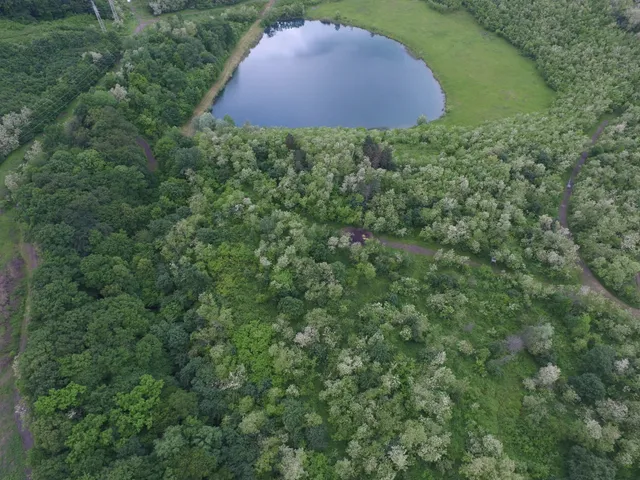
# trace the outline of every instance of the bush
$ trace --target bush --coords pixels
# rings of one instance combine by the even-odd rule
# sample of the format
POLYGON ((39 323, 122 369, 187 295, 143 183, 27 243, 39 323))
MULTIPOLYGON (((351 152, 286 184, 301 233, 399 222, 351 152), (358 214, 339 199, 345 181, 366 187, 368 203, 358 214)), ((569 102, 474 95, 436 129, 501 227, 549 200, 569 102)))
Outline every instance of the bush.
POLYGON ((612 462, 604 458, 597 456, 580 446, 575 446, 571 449, 569 463, 569 480, 611 480, 615 478, 616 472, 616 468, 612 462))
POLYGON ((606 393, 606 389, 599 377, 592 373, 586 373, 576 377, 571 377, 570 383, 574 388, 583 401, 592 404, 599 400, 605 399, 606 393))
POLYGON ((582 367, 583 371, 595 374, 602 378, 608 378, 613 374, 616 355, 615 349, 608 345, 597 345, 585 354, 582 360, 582 367))

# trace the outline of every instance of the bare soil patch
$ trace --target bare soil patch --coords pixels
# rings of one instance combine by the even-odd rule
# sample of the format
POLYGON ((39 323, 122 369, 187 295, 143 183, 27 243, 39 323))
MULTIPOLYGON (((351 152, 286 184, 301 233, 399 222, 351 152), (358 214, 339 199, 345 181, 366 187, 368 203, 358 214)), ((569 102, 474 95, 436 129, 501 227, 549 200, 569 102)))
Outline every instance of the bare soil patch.
POLYGON ((157 160, 154 156, 151 148, 147 142, 141 137, 137 137, 136 142, 143 150, 146 158, 149 171, 154 172, 158 169, 158 164, 157 160))

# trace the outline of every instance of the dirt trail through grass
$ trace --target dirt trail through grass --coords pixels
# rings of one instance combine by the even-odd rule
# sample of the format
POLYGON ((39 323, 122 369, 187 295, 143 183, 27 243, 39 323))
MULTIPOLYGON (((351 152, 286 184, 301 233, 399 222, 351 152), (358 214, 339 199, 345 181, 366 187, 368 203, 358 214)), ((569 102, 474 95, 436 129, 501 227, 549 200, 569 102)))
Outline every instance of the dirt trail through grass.
MULTIPOLYGON (((28 334, 28 328, 31 318, 31 300, 32 296, 31 277, 34 270, 38 267, 39 259, 35 248, 33 244, 21 242, 20 248, 23 261, 26 265, 26 273, 28 278, 27 289, 27 295, 25 301, 25 306, 20 335, 19 354, 22 354, 26 349, 28 334)), ((14 385, 14 415, 16 423, 22 442, 23 449, 25 452, 31 449, 34 443, 33 436, 25 422, 26 403, 22 398, 18 389, 14 385)), ((27 478, 30 478, 30 471, 27 469, 27 478)))
POLYGON ((182 128, 182 133, 187 136, 192 136, 195 134, 194 121, 196 118, 208 111, 219 93, 230 79, 238 66, 252 47, 255 46, 262 36, 264 30, 261 23, 265 15, 274 5, 277 0, 269 0, 262 12, 259 19, 255 22, 240 40, 231 54, 224 67, 218 79, 203 98, 195 109, 191 118, 182 128))
POLYGON ((141 18, 136 9, 134 5, 130 6, 132 12, 138 23, 134 31, 134 35, 139 33, 145 29, 146 27, 159 21, 161 18, 157 17, 145 20, 141 18))
POLYGON ((16 254, 0 271, 0 477, 15 479, 30 478, 30 472, 24 466, 24 451, 28 450, 33 444, 32 436, 24 424, 22 415, 25 411, 17 388, 12 366, 16 353, 23 350, 21 337, 19 344, 14 340, 16 336, 14 330, 16 326, 12 321, 15 315, 19 311, 22 299, 22 293, 20 287, 27 270, 27 262, 21 256, 16 254))

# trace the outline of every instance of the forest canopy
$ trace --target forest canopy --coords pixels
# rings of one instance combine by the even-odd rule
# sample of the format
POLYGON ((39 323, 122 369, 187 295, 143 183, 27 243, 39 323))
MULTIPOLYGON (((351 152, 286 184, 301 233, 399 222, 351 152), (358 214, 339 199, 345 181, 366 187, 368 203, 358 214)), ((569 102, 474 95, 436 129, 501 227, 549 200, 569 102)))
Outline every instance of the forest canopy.
MULTIPOLYGON (((62 18, 69 15, 87 13, 92 13, 91 2, 86 0, 0 0, 0 17, 6 17, 23 21, 46 20, 50 20, 62 18)), ((105 13, 105 16, 111 16, 107 0, 95 0, 96 5, 105 13)))
MULTIPOLYGON (((638 230, 638 161, 640 48, 637 38, 617 21, 620 10, 605 0, 469 0, 463 4, 489 30, 497 32, 530 56, 558 95, 550 110, 460 128, 430 122, 402 130, 260 128, 206 115, 196 119, 197 135, 188 138, 178 130, 222 70, 230 52, 258 17, 257 9, 241 8, 203 19, 164 18, 123 43, 117 64, 94 89, 80 96, 70 121, 47 128, 44 137, 30 147, 20 168, 6 177, 8 199, 26 226, 28 239, 40 246, 43 262, 34 274, 29 342, 14 366, 31 407, 30 426, 36 442, 30 457, 33 479, 342 479, 587 480, 634 479, 640 477, 640 329, 636 315, 579 284, 580 257, 592 266, 600 279, 631 304, 640 301, 633 282, 640 267, 638 230), (569 173, 586 149, 588 157, 571 198, 568 230, 558 213, 569 173), (605 131, 593 146, 586 132, 600 124, 605 131), (152 156, 139 147, 147 140, 153 145, 152 156)), ((271 15, 284 20, 307 4, 284 1, 271 15)), ((22 112, 5 120, 8 127, 20 124, 22 112)))

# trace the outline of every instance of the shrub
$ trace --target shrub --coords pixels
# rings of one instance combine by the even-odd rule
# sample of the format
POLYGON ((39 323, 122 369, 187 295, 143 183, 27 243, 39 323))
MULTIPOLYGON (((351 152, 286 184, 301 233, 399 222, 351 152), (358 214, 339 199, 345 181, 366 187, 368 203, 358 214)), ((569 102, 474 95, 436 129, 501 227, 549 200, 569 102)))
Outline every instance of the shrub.
POLYGON ((574 388, 578 394, 585 402, 593 404, 597 401, 605 398, 606 394, 606 389, 599 377, 592 373, 586 373, 579 376, 570 378, 570 383, 574 388))

